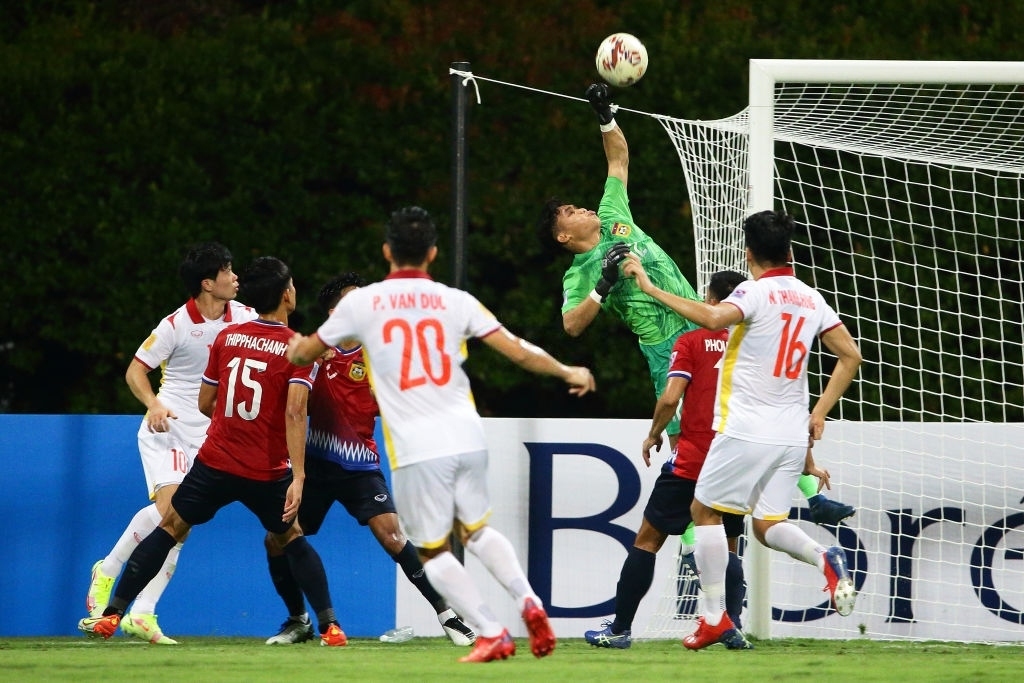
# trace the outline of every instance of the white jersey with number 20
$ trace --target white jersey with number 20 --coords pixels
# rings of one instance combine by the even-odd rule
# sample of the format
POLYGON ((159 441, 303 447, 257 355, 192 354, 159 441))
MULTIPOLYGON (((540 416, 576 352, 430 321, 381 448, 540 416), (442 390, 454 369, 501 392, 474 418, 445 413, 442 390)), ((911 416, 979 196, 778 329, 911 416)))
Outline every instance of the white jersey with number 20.
POLYGON ((745 317, 731 329, 722 362, 715 408, 715 430, 737 439, 765 444, 807 446, 810 407, 807 374, 808 357, 815 338, 842 323, 835 312, 818 292, 796 278, 791 268, 778 268, 764 272, 757 280, 742 283, 723 301, 739 308, 745 317))
POLYGON ((364 347, 371 385, 379 405, 386 448, 392 469, 431 459, 487 449, 482 421, 476 410, 468 377, 462 367, 467 355, 466 339, 484 337, 503 328, 494 315, 469 293, 435 282, 423 271, 403 270, 390 274, 385 280, 354 290, 345 296, 315 334, 330 347, 345 339, 358 339, 364 347))

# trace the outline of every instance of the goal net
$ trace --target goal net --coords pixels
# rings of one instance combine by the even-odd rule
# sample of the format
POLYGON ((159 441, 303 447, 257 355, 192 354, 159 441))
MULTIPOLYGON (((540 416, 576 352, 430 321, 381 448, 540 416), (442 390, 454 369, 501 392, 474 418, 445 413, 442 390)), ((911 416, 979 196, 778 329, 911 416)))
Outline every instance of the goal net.
MULTIPOLYGON (((748 213, 767 208, 785 209, 806 227, 793 244, 797 275, 823 292, 859 341, 864 359, 858 378, 834 411, 814 455, 832 474, 832 498, 857 506, 857 514, 837 527, 816 527, 807 520, 805 503, 795 491, 792 519, 823 544, 844 546, 859 593, 855 614, 845 619, 830 611, 820 572, 782 554, 748 543, 744 559, 749 589, 743 624, 753 636, 1024 641, 1024 270, 1021 265, 1024 185, 1024 63, 940 63, 753 60, 751 64, 751 104, 742 114, 716 121, 690 121, 657 116, 678 150, 692 204, 698 265, 697 284, 703 288, 712 272, 725 268, 746 272, 740 223, 748 213)), ((679 574, 667 581, 643 638, 676 638, 693 630, 692 582, 679 574)), ((833 359, 818 350, 811 368, 811 397, 821 392, 833 359)))

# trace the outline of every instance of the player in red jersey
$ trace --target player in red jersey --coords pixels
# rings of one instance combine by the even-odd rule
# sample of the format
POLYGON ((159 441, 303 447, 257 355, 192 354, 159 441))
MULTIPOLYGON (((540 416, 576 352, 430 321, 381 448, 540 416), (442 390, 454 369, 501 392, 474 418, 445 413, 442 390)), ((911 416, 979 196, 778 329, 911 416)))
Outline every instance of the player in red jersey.
POLYGON ((348 642, 335 617, 323 564, 317 552, 303 536, 296 518, 302 498, 305 475, 306 398, 316 375, 316 367, 298 369, 287 360, 288 341, 294 333, 287 325, 288 315, 295 309, 296 293, 289 268, 275 257, 260 257, 251 264, 240 285, 244 296, 260 316, 255 320, 222 330, 211 347, 198 398, 199 410, 211 418, 209 433, 194 462, 173 496, 159 527, 142 540, 133 552, 103 614, 81 620, 79 630, 108 639, 116 630, 127 606, 159 570, 171 548, 186 537, 192 526, 207 522, 224 506, 237 500, 253 511, 287 556, 291 569, 318 616, 322 645, 341 646, 348 642))
MULTIPOLYGON (((316 535, 333 503, 339 502, 360 525, 368 526, 376 539, 435 610, 443 630, 455 645, 471 645, 476 636, 429 582, 415 548, 400 529, 397 512, 381 468, 374 432, 378 406, 371 390, 361 345, 353 341, 348 347, 335 346, 328 350, 321 362, 308 404, 309 424, 306 447, 306 483, 298 519, 305 535, 316 535)), ((271 533, 265 537, 269 570, 272 580, 290 615, 277 634, 266 640, 267 644, 301 643, 312 638, 313 634, 301 589, 290 569, 287 559, 271 533)), ((330 315, 339 301, 351 291, 367 283, 358 273, 348 272, 331 279, 319 292, 318 301, 325 314, 330 315)))
MULTIPOLYGON (((649 499, 639 531, 623 565, 617 586, 614 619, 603 624, 601 629, 585 632, 586 641, 596 647, 623 649, 631 647, 631 625, 640 602, 650 588, 654 575, 656 554, 670 535, 681 535, 691 523, 690 510, 697 478, 713 438, 712 419, 720 364, 728 332, 699 328, 679 336, 673 347, 666 386, 657 404, 648 437, 643 443, 643 460, 650 467, 650 449, 662 445, 662 433, 684 394, 680 436, 669 460, 665 462, 649 499)), ((742 564, 736 554, 736 540, 743 532, 743 515, 722 515, 732 552, 726 579, 729 611, 737 625, 744 596, 742 564)), ((714 273, 710 279, 705 302, 713 304, 726 298, 747 277, 732 271, 714 273)), ((731 649, 747 649, 751 646, 737 629, 731 638, 723 642, 731 649)))

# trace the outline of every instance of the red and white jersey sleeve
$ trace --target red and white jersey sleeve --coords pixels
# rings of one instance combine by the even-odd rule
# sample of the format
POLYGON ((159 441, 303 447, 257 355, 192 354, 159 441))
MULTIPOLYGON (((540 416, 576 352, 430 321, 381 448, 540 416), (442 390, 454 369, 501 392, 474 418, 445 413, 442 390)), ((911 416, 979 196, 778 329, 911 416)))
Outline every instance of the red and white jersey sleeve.
POLYGON ((234 301, 229 302, 222 317, 215 320, 208 320, 201 314, 194 299, 190 300, 161 321, 135 353, 135 359, 151 370, 161 368, 161 377, 158 395, 162 403, 174 412, 183 423, 192 426, 208 424, 209 420, 198 411, 197 402, 201 376, 206 367, 210 348, 220 331, 228 326, 254 319, 258 316, 252 309, 234 301))
POLYGON ((380 410, 386 448, 393 468, 444 456, 486 449, 482 420, 476 410, 468 377, 462 368, 467 354, 466 339, 484 337, 503 328, 493 314, 469 293, 435 282, 425 273, 410 270, 393 273, 383 281, 353 291, 344 297, 316 334, 328 345, 335 345, 343 339, 358 339, 363 345, 370 379, 380 410))
POLYGON ((742 310, 743 320, 730 330, 716 398, 715 429, 735 438, 767 444, 805 446, 808 440, 809 396, 807 375, 809 356, 816 337, 842 323, 834 310, 817 291, 796 278, 791 267, 766 271, 758 280, 742 283, 725 301, 742 310))

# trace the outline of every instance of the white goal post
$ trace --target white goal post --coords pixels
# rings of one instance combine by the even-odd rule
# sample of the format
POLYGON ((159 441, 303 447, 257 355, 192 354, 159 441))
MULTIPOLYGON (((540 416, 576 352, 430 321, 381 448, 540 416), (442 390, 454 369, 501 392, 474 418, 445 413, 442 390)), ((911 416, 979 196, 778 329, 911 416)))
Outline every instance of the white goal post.
MULTIPOLYGON (((860 342, 865 359, 860 375, 832 415, 815 458, 833 474, 834 498, 857 506, 857 515, 836 528, 815 527, 804 519, 805 503, 794 495, 797 522, 824 543, 844 546, 860 592, 854 615, 843 619, 828 609, 820 573, 788 557, 748 542, 744 560, 749 588, 743 627, 753 636, 985 641, 1024 641, 1024 252, 1024 63, 783 60, 751 60, 749 108, 725 120, 695 121, 658 116, 679 153, 693 211, 699 292, 717 269, 745 270, 740 225, 746 214, 763 209, 785 209, 804 226, 793 246, 797 275, 823 292, 860 342)), ((692 606, 680 610, 680 581, 674 577, 661 590, 659 606, 642 637, 677 637, 692 630, 692 606)), ((812 365, 811 394, 817 396, 832 363, 819 349, 812 365)))

